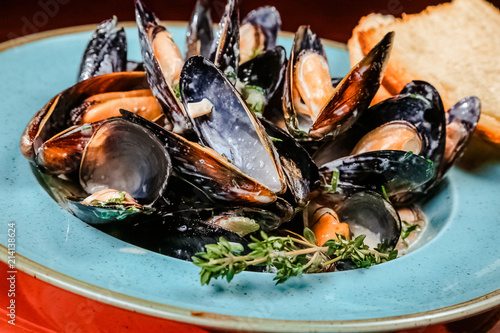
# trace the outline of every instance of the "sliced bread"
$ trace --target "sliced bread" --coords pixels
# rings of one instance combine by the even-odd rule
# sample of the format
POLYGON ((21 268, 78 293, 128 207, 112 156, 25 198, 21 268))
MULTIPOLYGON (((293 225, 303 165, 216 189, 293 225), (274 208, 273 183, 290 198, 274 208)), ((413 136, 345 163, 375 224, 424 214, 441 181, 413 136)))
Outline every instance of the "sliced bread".
POLYGON ((451 2, 431 7, 418 14, 406 15, 391 22, 378 24, 374 27, 360 29, 356 32, 358 41, 363 54, 367 53, 388 31, 396 31, 394 45, 383 83, 384 87, 392 94, 396 94, 411 80, 425 80, 434 85, 440 93, 447 109, 464 97, 473 95, 480 97, 482 104, 482 114, 477 129, 480 134, 493 142, 500 144, 500 11, 486 0, 455 0, 451 2))

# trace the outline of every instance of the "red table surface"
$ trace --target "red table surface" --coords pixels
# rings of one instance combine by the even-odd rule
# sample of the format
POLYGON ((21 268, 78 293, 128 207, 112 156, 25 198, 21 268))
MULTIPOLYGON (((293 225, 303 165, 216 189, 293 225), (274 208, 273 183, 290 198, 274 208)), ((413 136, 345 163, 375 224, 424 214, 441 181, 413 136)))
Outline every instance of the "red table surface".
MULTIPOLYGON (((0 332, 193 332, 209 332, 210 330, 140 314, 95 301, 54 286, 22 272, 17 272, 16 287, 16 327, 8 324, 8 302, 7 291, 9 287, 3 273, 9 270, 4 263, 0 263, 0 270, 2 274, 0 281, 0 332)), ((250 1, 240 0, 240 6, 242 15, 259 6, 271 4, 278 9, 282 17, 284 31, 295 31, 299 25, 308 24, 320 37, 342 42, 346 42, 361 16, 376 12, 398 16, 404 13, 417 13, 427 6, 444 2, 433 0, 377 0, 373 1, 353 0, 317 0, 313 1, 295 0, 256 0, 250 1)), ((46 0, 32 1, 23 1, 4 1, 1 6, 0 31, 0 42, 30 34, 64 27, 97 23, 114 15, 121 21, 134 21, 133 0, 90 0, 86 1, 66 0, 46 0)), ((500 319, 500 307, 490 311, 455 323, 445 324, 405 331, 410 332, 456 333, 461 332, 500 332, 500 324, 493 325, 500 319)), ((147 0, 148 4, 162 20, 189 20, 195 0, 183 1, 147 0)), ((224 8, 225 0, 213 0, 214 8, 214 21, 217 22, 224 8)), ((500 0, 493 0, 492 3, 500 8, 500 0)))

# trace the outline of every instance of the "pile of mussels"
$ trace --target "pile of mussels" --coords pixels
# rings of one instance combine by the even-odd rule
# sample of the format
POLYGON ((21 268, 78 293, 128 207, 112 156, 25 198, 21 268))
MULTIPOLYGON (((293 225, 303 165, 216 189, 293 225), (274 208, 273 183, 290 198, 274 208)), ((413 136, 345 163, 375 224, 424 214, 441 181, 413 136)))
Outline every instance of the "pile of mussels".
POLYGON ((101 23, 89 42, 81 64, 78 83, 55 96, 31 120, 21 138, 21 148, 39 182, 58 203, 82 220, 131 243, 168 255, 187 260, 221 237, 247 245, 249 236, 259 230, 273 234, 285 229, 300 231, 307 225, 315 232, 318 245, 340 233, 348 238, 365 233, 367 244, 374 246, 381 243, 393 249, 401 240, 401 208, 419 215, 414 204, 429 193, 461 154, 473 132, 480 114, 480 103, 476 97, 466 97, 446 112, 438 93, 428 82, 410 81, 398 95, 374 105, 370 105, 380 85, 395 35, 389 32, 344 78, 331 78, 328 62, 320 39, 306 25, 298 28, 288 59, 284 48, 276 44, 281 25, 280 15, 274 7, 260 7, 240 21, 237 0, 228 0, 215 37, 208 0, 198 0, 187 30, 185 59, 167 30, 141 0, 135 0, 135 6, 143 63, 128 60, 125 30, 116 28, 116 17, 101 23))

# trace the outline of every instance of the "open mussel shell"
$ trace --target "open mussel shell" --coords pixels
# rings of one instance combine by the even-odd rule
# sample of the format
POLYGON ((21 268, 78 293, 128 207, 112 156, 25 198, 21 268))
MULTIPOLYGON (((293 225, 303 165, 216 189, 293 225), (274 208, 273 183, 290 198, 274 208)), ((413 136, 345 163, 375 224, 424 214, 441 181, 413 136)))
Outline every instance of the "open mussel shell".
POLYGON ((388 62, 394 38, 394 33, 390 32, 352 69, 336 87, 333 95, 322 111, 318 116, 309 130, 309 136, 315 139, 320 139, 331 133, 335 136, 350 128, 368 107, 379 88, 388 62))
POLYGON ((295 35, 293 44, 286 70, 284 83, 282 100, 285 123, 289 132, 295 137, 304 137, 299 133, 307 132, 312 123, 312 119, 308 116, 296 111, 294 103, 294 92, 295 86, 294 82, 295 68, 299 55, 302 53, 310 52, 317 55, 322 58, 326 65, 328 64, 324 50, 320 39, 315 36, 309 28, 308 26, 300 26, 295 35))
POLYGON ((481 103, 478 97, 472 96, 461 100, 451 107, 447 113, 446 142, 445 155, 438 177, 442 177, 451 167, 454 163, 462 154, 465 148, 472 137, 481 113, 481 103))
POLYGON ((127 43, 124 28, 116 29, 117 19, 115 15, 114 17, 100 23, 97 29, 93 34, 85 50, 80 66, 78 81, 82 81, 94 76, 115 72, 127 71, 127 43))
POLYGON ((116 226, 122 226, 134 223, 144 222, 155 217, 150 210, 136 209, 122 205, 116 207, 110 206, 102 207, 83 204, 83 198, 75 197, 66 197, 68 209, 79 219, 91 225, 98 226, 107 226, 116 224, 116 226))
POLYGON ((285 74, 287 61, 285 48, 278 46, 277 47, 256 56, 250 60, 240 65, 238 73, 238 79, 246 85, 255 86, 260 87, 264 92, 265 98, 267 103, 271 99, 282 83, 285 74))
POLYGON ((320 167, 320 172, 324 179, 326 185, 331 183, 334 172, 338 172, 338 181, 337 186, 343 189, 354 189, 352 188, 371 190, 381 192, 383 186, 386 193, 394 203, 399 203, 411 193, 417 191, 419 192, 423 186, 433 178, 435 174, 433 163, 420 156, 407 152, 395 150, 384 150, 368 152, 353 156, 349 156, 326 163, 320 167))
POLYGON ((373 248, 381 244, 389 248, 394 248, 399 240, 401 232, 401 221, 394 207, 379 194, 375 192, 367 191, 352 192, 345 194, 335 194, 323 195, 314 199, 316 203, 326 207, 332 208, 337 214, 340 222, 347 223, 353 239, 362 234, 366 235, 365 244, 373 248))
POLYGON ((239 25, 240 23, 238 0, 228 0, 219 25, 219 29, 216 37, 212 45, 209 58, 222 72, 230 77, 235 77, 236 73, 238 73, 240 45, 239 25))
POLYGON ((101 230, 115 237, 133 245, 137 246, 165 255, 184 260, 191 261, 191 257, 197 253, 206 251, 205 245, 218 243, 220 237, 223 237, 230 242, 238 243, 243 246, 244 253, 250 252, 247 246, 248 241, 234 233, 212 224, 206 223, 204 219, 196 217, 195 213, 190 212, 190 215, 178 214, 174 214, 163 216, 158 216, 143 223, 134 223, 120 224, 116 223, 108 225, 96 226, 101 230))
POLYGON ((122 110, 123 117, 152 131, 163 144, 170 154, 174 168, 181 176, 198 187, 211 197, 217 200, 234 202, 235 204, 258 205, 266 205, 276 201, 276 193, 270 190, 269 188, 242 172, 225 158, 210 148, 204 147, 196 143, 191 142, 182 137, 164 129, 132 113, 122 110))
POLYGON ((201 55, 208 58, 210 54, 210 49, 214 39, 213 32, 213 23, 211 17, 211 13, 208 0, 197 0, 195 7, 188 25, 186 37, 186 59, 188 59, 192 56, 197 55, 201 55))
POLYGON ((273 203, 265 207, 226 206, 219 204, 203 207, 197 207, 181 210, 177 210, 164 214, 164 216, 177 216, 181 215, 184 217, 196 220, 202 220, 206 224, 215 225, 236 233, 242 236, 255 231, 260 230, 267 232, 276 229, 284 223, 288 222, 292 219, 294 212, 293 207, 287 202, 281 198, 273 203), (252 225, 248 226, 248 221, 252 221, 252 225), (240 219, 244 220, 241 223, 240 219))
POLYGON ((291 191, 297 203, 301 206, 305 205, 320 185, 320 179, 318 169, 314 162, 304 148, 289 134, 272 123, 262 118, 261 122, 272 141, 275 148, 279 156, 281 164, 287 180, 288 187, 291 191))
POLYGON ((44 142, 37 152, 36 157, 36 163, 45 173, 56 175, 66 175, 78 172, 81 162, 81 158, 86 147, 92 136, 104 121, 86 124, 79 126, 73 126, 44 142))
POLYGON ((151 206, 163 193, 167 185, 172 168, 170 157, 160 140, 148 129, 122 118, 112 118, 102 124, 89 141, 82 157, 79 175, 81 185, 87 193, 91 194, 104 189, 112 189, 128 193, 143 206, 151 206))
POLYGON ((283 94, 283 107, 286 125, 291 134, 303 140, 320 140, 328 136, 336 136, 345 131, 355 122, 368 107, 379 87, 391 52, 394 33, 390 32, 346 75, 342 81, 333 88, 329 72, 327 60, 320 39, 315 36, 307 26, 301 26, 296 33, 286 73, 283 94), (320 78, 326 83, 320 86, 326 88, 319 93, 316 81, 320 78))
POLYGON ((245 24, 249 24, 255 27, 265 36, 264 41, 264 47, 262 51, 270 50, 275 48, 278 34, 281 29, 281 18, 279 13, 275 7, 271 6, 264 6, 251 11, 245 17, 241 22, 241 26, 244 26, 245 24))
POLYGON ((228 159, 239 169, 268 188, 275 193, 283 193, 286 187, 283 172, 271 142, 255 115, 250 111, 241 96, 223 74, 208 59, 199 56, 188 59, 181 73, 180 87, 183 103, 191 118, 194 128, 203 144, 211 148, 228 159), (205 105, 206 113, 201 115, 194 116, 200 105, 205 105))
POLYGON ((59 133, 75 124, 71 116, 71 110, 80 105, 87 98, 94 95, 107 92, 126 91, 149 88, 145 73, 141 72, 120 72, 116 73, 105 74, 82 81, 60 93, 49 101, 29 122, 21 138, 21 151, 26 158, 30 159, 34 159, 37 152, 44 142, 59 133))
POLYGON ((348 131, 323 146, 314 156, 316 161, 323 163, 345 156, 374 150, 399 149, 412 152, 432 161, 435 167, 439 168, 444 153, 445 135, 445 113, 441 103, 435 103, 437 92, 429 83, 420 81, 409 84, 413 87, 420 86, 420 91, 428 91, 423 95, 419 95, 415 88, 411 94, 401 94, 381 102, 368 109, 348 131))
POLYGON ((158 57, 164 57, 170 62, 169 66, 178 66, 183 59, 179 59, 179 54, 174 57, 178 50, 171 38, 166 28, 160 24, 160 20, 156 16, 141 0, 135 0, 136 21, 138 26, 139 34, 139 38, 144 66, 149 84, 154 95, 163 107, 166 118, 172 123, 176 132, 182 132, 189 131, 191 127, 190 123, 180 102, 176 97, 174 90, 173 82, 168 82, 165 76, 166 75, 162 69, 158 57), (164 55, 155 54, 155 50, 161 50, 167 53, 164 55))

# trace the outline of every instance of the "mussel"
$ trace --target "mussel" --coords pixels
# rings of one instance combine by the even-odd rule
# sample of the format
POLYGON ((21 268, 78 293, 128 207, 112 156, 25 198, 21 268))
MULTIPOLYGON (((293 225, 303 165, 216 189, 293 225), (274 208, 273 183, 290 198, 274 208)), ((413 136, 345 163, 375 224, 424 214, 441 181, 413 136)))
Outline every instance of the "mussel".
POLYGON ((324 194, 315 198, 304 215, 305 225, 311 227, 317 234, 317 245, 321 246, 327 239, 336 239, 338 234, 343 236, 348 239, 361 235, 366 235, 365 243, 372 248, 383 246, 389 248, 394 248, 399 240, 401 231, 401 222, 399 216, 393 206, 380 195, 378 193, 370 191, 355 191, 342 194, 324 194))
POLYGON ((334 89, 332 85, 328 63, 320 40, 311 31, 308 26, 301 26, 296 33, 286 72, 285 86, 283 92, 283 106, 285 121, 288 131, 296 137, 308 138, 316 140, 322 139, 328 135, 336 136, 349 128, 361 115, 369 105, 380 85, 392 46, 393 32, 389 33, 360 61, 334 89))
POLYGON ((79 176, 79 182, 82 188, 90 196, 85 198, 70 198, 69 208, 76 216, 89 223, 97 223, 121 220, 128 216, 143 212, 152 206, 162 195, 166 188, 172 169, 171 159, 167 151, 153 133, 147 129, 123 118, 115 117, 106 120, 99 124, 86 145, 82 155, 78 170, 79 176))
POLYGON ((237 89, 242 95, 250 109, 258 116, 263 116, 264 110, 275 94, 278 95, 282 86, 287 63, 285 48, 277 45, 274 49, 268 50, 252 58, 239 66, 239 70, 237 75, 238 81, 236 85, 237 89))
POLYGON ((216 37, 211 47, 209 59, 230 79, 232 83, 235 83, 236 75, 238 73, 240 46, 240 39, 239 26, 240 22, 239 13, 239 6, 237 0, 228 0, 219 25, 219 29, 216 37))
POLYGON ((214 39, 213 32, 213 25, 211 17, 211 11, 209 5, 208 0, 197 0, 188 27, 186 35, 186 47, 185 54, 187 59, 195 55, 201 55, 208 58, 210 54, 210 49, 214 39))
POLYGON ((252 59, 256 56, 268 50, 275 49, 278 33, 281 29, 281 18, 279 13, 274 6, 266 6, 252 10, 241 22, 240 29, 240 45, 239 60, 240 64, 244 63, 252 59))
POLYGON ((165 27, 160 24, 160 21, 152 11, 148 9, 144 3, 140 0, 135 0, 136 21, 139 29, 139 38, 141 46, 141 52, 150 88, 162 106, 166 117, 171 124, 171 128, 177 132, 190 132, 191 125, 180 101, 177 96, 176 92, 179 80, 180 72, 184 63, 184 60, 178 47, 173 40, 171 35, 165 27))
MULTIPOLYGON (((110 93, 115 97, 118 96, 111 93, 121 92, 121 98, 113 98, 109 100, 113 106, 112 110, 116 113, 120 107, 125 108, 131 106, 129 102, 136 106, 135 98, 128 99, 126 98, 129 93, 133 95, 136 90, 142 90, 150 88, 147 83, 145 74, 142 72, 120 72, 116 73, 105 74, 82 81, 58 94, 47 103, 29 122, 21 138, 21 150, 24 156, 29 159, 34 159, 38 153, 40 148, 46 141, 71 127, 80 124, 82 112, 97 104, 92 102, 87 103, 85 100, 94 96, 105 93, 110 93), (120 103, 115 103, 118 99, 120 103)), ((109 117, 109 109, 105 109, 106 113, 109 117)))
POLYGON ((123 117, 152 131, 162 142, 164 146, 168 151, 173 161, 173 166, 181 176, 196 185, 213 198, 220 201, 228 201, 236 203, 244 203, 248 205, 266 205, 275 201, 277 197, 276 193, 255 179, 244 173, 233 164, 226 158, 212 149, 190 141, 136 115, 132 113, 122 110, 123 117))
POLYGON ((285 181, 278 158, 270 140, 255 115, 250 111, 240 95, 220 70, 208 60, 198 55, 188 60, 182 70, 180 84, 180 91, 185 108, 188 112, 198 137, 204 145, 210 147, 220 154, 228 159, 239 169, 250 177, 263 184, 274 193, 282 193, 285 189, 285 181))
POLYGON ((96 30, 93 34, 85 50, 80 66, 78 81, 86 80, 91 77, 114 72, 127 71, 127 43, 124 28, 116 29, 117 19, 115 15, 113 18, 101 22, 96 30))

